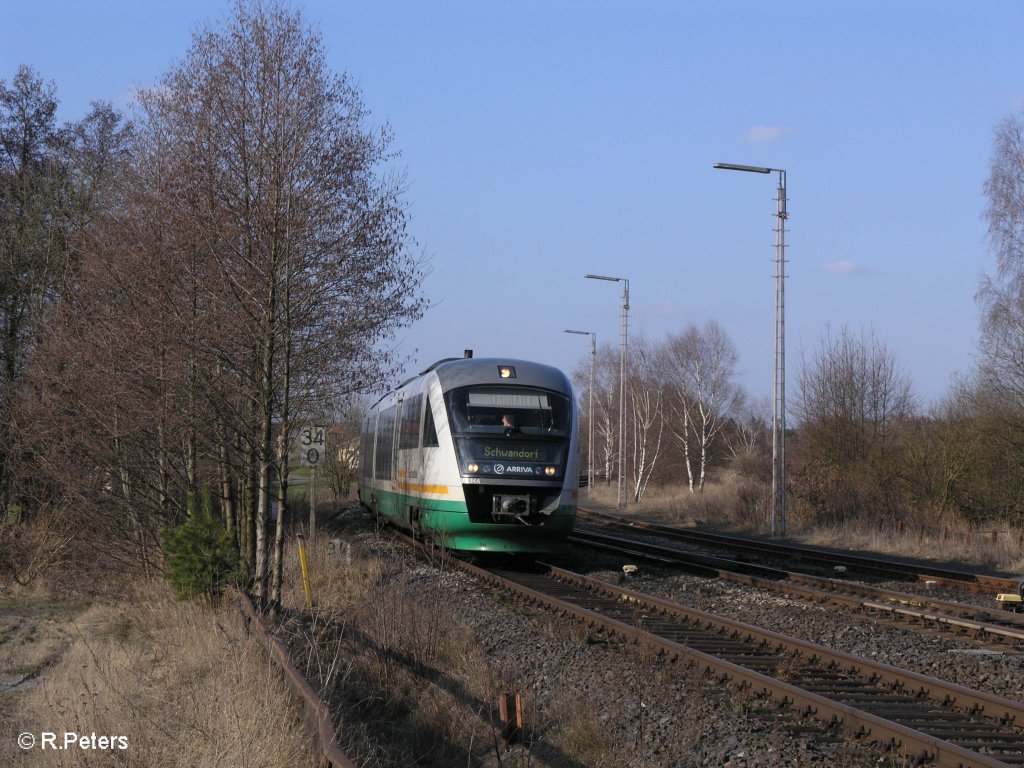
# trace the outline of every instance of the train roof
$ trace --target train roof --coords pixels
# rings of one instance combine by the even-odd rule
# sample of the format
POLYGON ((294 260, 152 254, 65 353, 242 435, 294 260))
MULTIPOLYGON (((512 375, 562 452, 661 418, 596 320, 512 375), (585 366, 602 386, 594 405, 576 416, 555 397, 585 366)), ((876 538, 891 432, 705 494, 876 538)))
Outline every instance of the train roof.
POLYGON ((524 360, 503 358, 456 358, 439 361, 423 372, 435 371, 438 377, 443 391, 474 384, 516 384, 538 387, 570 395, 572 391, 569 379, 562 371, 552 366, 524 360), (515 378, 501 377, 501 369, 513 369, 515 378))
POLYGON ((427 367, 416 376, 411 377, 402 382, 393 390, 382 395, 371 407, 376 406, 390 395, 399 391, 409 384, 433 372, 437 373, 443 393, 458 387, 476 384, 492 384, 512 383, 552 390, 572 397, 572 387, 569 379, 562 371, 552 366, 524 360, 507 358, 444 358, 427 367), (501 369, 510 367, 515 370, 515 379, 503 378, 500 374, 501 369))

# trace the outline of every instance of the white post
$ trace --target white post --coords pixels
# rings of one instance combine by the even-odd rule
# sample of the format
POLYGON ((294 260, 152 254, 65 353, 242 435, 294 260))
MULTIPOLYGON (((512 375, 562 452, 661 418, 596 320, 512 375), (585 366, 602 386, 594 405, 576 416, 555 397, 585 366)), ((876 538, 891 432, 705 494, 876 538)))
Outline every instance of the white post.
POLYGON ((316 501, 315 497, 316 477, 316 465, 311 468, 309 484, 310 483, 309 497, 310 501, 309 520, 309 536, 311 544, 315 547, 316 529, 316 501))

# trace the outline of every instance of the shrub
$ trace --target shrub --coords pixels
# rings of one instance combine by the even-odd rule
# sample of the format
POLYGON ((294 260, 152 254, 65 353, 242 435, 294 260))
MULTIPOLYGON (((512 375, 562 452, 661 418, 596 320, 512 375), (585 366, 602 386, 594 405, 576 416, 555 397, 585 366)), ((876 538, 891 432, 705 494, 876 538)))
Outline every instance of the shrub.
POLYGON ((207 487, 203 489, 203 504, 197 509, 195 503, 190 503, 191 516, 180 526, 165 530, 161 537, 166 559, 166 576, 178 600, 185 600, 200 597, 212 598, 220 595, 226 586, 239 583, 242 577, 239 555, 232 539, 223 529, 213 513, 211 496, 207 487))

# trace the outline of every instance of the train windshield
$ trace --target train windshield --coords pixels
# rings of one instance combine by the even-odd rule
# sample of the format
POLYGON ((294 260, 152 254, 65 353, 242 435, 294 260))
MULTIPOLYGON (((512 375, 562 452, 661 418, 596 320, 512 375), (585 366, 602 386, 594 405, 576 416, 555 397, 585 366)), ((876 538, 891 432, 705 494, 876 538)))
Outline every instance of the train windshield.
POLYGON ((560 481, 564 476, 571 426, 570 399, 562 395, 528 387, 478 386, 452 390, 445 395, 462 473, 466 476, 509 480, 560 481))
POLYGON ((545 391, 524 387, 481 386, 460 388, 448 392, 446 396, 453 432, 457 433, 511 437, 568 437, 571 429, 570 405, 568 397, 545 391))

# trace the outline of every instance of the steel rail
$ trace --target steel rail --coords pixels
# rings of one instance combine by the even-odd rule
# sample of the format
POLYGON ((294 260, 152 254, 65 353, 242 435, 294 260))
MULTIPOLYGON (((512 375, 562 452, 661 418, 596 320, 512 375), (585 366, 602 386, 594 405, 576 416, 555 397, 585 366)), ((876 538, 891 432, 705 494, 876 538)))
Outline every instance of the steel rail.
POLYGON ((303 702, 306 720, 316 734, 315 747, 320 756, 317 768, 356 768, 356 764, 343 753, 337 744, 336 731, 330 716, 330 710, 295 667, 283 643, 274 636, 246 594, 231 587, 228 594, 236 601, 251 627, 255 627, 255 634, 271 658, 281 670, 286 681, 294 694, 303 702))
POLYGON ((1021 594, 1024 589, 1024 578, 973 573, 965 570, 942 567, 925 563, 913 563, 821 549, 803 545, 786 544, 686 529, 629 518, 580 507, 577 517, 583 522, 589 517, 608 525, 647 530, 693 543, 761 554, 767 554, 784 559, 811 562, 830 567, 840 564, 864 573, 904 580, 910 577, 918 581, 931 581, 940 585, 972 590, 988 594, 1006 593, 1021 594))
POLYGON ((625 556, 639 557, 661 564, 680 567, 692 572, 726 581, 760 588, 820 603, 826 603, 885 616, 897 623, 916 621, 961 634, 965 631, 972 631, 975 636, 966 638, 986 645, 1024 642, 1024 617, 1006 612, 991 611, 979 606, 930 599, 904 593, 786 571, 781 569, 677 550, 645 542, 620 538, 577 528, 569 538, 569 542, 625 556))
POLYGON ((460 567, 501 588, 627 638, 642 642, 674 657, 687 658, 717 678, 753 692, 762 692, 786 707, 836 725, 856 736, 866 736, 882 746, 927 759, 944 768, 997 768, 1008 764, 995 757, 900 723, 850 704, 775 678, 754 668, 777 668, 780 649, 823 668, 827 665, 867 681, 851 696, 866 695, 869 688, 889 697, 883 701, 905 718, 924 722, 942 732, 943 726, 932 721, 949 721, 963 728, 971 715, 985 717, 985 723, 968 723, 982 750, 1010 742, 1010 749, 1024 750, 1024 734, 1007 731, 1006 723, 1024 722, 1024 704, 831 650, 818 645, 672 603, 552 567, 539 585, 540 577, 502 572, 455 560, 460 567), (720 642, 731 646, 745 640, 745 666, 659 634, 656 626, 646 630, 642 624, 657 625, 659 615, 691 622, 723 637, 720 642), (633 622, 601 613, 601 605, 609 603, 632 612, 633 622), (929 707, 946 707, 946 711, 933 715, 917 703, 926 699, 929 707), (565 589, 567 584, 583 593, 552 595, 565 589))

